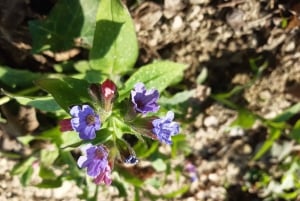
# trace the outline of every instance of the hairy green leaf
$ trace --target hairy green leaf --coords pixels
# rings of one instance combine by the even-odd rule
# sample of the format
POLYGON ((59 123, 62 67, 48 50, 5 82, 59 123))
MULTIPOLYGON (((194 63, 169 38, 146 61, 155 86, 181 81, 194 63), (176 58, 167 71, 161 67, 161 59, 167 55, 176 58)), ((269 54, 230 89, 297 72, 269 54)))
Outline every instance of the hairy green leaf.
POLYGON ((160 92, 172 84, 173 84, 180 81, 181 80, 183 76, 183 72, 186 67, 185 65, 172 62, 168 61, 158 61, 151 64, 141 67, 126 81, 124 89, 120 91, 120 95, 119 100, 121 100, 128 96, 129 96, 130 91, 134 86, 137 82, 141 82, 145 84, 148 88, 154 88, 158 90, 160 92))
POLYGON ((115 74, 124 73, 128 71, 132 68, 136 61, 138 54, 138 48, 136 35, 134 26, 132 20, 128 11, 125 7, 120 0, 102 0, 100 3, 98 12, 97 16, 97 20, 95 34, 93 43, 93 47, 90 53, 90 61, 92 69, 100 70, 108 74, 115 74))
POLYGON ((49 79, 51 78, 39 80, 35 83, 39 86, 51 94, 59 105, 66 111, 69 112, 69 107, 73 105, 79 105, 84 103, 88 103, 92 101, 88 93, 88 89, 89 83, 84 80, 82 80, 71 78, 66 77, 62 79, 49 79))
POLYGON ((55 5, 47 19, 43 20, 37 20, 29 22, 29 28, 31 35, 33 39, 33 45, 32 52, 38 52, 46 50, 54 50, 52 51, 66 50, 74 46, 74 39, 79 37, 82 41, 83 45, 91 46, 95 29, 97 8, 98 8, 99 0, 59 0, 55 5))

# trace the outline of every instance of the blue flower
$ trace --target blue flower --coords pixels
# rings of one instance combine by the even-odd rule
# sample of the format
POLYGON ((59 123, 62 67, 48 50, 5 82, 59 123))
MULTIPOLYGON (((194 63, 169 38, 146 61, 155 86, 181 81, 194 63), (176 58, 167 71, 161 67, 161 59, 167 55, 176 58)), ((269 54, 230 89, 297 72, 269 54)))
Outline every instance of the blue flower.
POLYGON ((99 146, 95 146, 91 144, 87 144, 86 146, 82 148, 82 152, 86 153, 85 154, 85 155, 79 157, 77 163, 80 168, 87 168, 87 174, 92 177, 94 178, 94 182, 97 184, 104 182, 107 185, 111 184, 111 180, 110 176, 111 172, 111 168, 108 161, 108 153, 105 147, 101 145, 99 146))
POLYGON ((151 112, 157 112, 159 108, 157 101, 159 97, 159 93, 158 91, 154 89, 146 90, 146 89, 143 83, 137 83, 134 87, 134 88, 131 92, 131 100, 133 104, 135 111, 139 113, 145 114, 151 112))
POLYGON ((79 137, 84 140, 88 140, 93 139, 96 137, 96 130, 100 130, 101 124, 99 116, 94 111, 89 105, 82 105, 82 107, 80 106, 73 106, 70 111, 71 117, 72 115, 71 122, 72 129, 79 133, 79 137))
POLYGON ((179 133, 179 125, 177 122, 173 122, 174 117, 174 113, 171 111, 169 111, 165 117, 153 120, 152 123, 153 126, 152 131, 156 136, 159 141, 168 144, 172 144, 171 137, 171 136, 175 135, 179 133))

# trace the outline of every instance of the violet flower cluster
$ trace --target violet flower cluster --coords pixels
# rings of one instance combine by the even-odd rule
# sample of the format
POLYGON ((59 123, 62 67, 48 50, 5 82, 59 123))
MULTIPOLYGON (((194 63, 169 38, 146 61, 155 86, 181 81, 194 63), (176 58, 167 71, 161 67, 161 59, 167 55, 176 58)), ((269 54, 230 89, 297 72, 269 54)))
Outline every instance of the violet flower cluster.
MULTIPOLYGON (((179 124, 174 121, 174 113, 170 111, 163 117, 151 116, 159 110, 158 100, 159 98, 159 92, 155 89, 147 89, 143 83, 140 82, 135 85, 130 94, 130 98, 123 101, 117 106, 126 108, 124 116, 130 115, 135 125, 131 125, 131 123, 126 122, 126 118, 123 119, 125 124, 132 126, 132 130, 138 132, 144 130, 139 134, 158 140, 163 143, 168 144, 172 144, 172 136, 179 134, 179 124)), ((70 111, 71 118, 67 119, 63 119, 60 123, 60 128, 62 132, 69 131, 75 131, 83 141, 91 142, 99 135, 101 135, 101 129, 103 125, 113 114, 113 104, 117 98, 118 94, 116 85, 110 80, 106 80, 101 84, 91 84, 88 90, 91 97, 94 101, 91 105, 87 104, 71 106, 70 111)), ((78 159, 77 163, 80 168, 86 168, 87 173, 94 181, 97 184, 103 183, 107 185, 111 185, 111 172, 115 161, 120 161, 124 163, 135 165, 138 161, 131 146, 122 139, 118 139, 113 143, 92 145, 91 143, 81 147, 82 155, 78 159), (109 153, 110 148, 118 151, 119 155, 109 153)))

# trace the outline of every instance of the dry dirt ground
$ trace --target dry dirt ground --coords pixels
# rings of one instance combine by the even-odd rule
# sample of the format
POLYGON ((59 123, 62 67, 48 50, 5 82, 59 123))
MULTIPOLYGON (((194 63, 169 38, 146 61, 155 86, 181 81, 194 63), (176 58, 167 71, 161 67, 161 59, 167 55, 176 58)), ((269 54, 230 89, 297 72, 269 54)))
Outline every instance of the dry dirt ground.
MULTIPOLYGON (((274 117, 288 107, 300 101, 300 48, 299 43, 300 5, 297 1, 261 0, 233 0, 229 1, 215 0, 186 0, 140 1, 138 5, 128 0, 128 4, 135 23, 140 46, 140 54, 138 65, 147 63, 157 59, 168 59, 189 65, 183 83, 186 89, 196 89, 196 93, 186 115, 190 120, 190 124, 185 132, 190 143, 193 153, 190 157, 197 168, 198 178, 189 191, 177 200, 198 200, 217 201, 228 200, 232 201, 239 200, 249 201, 260 200, 261 192, 250 187, 248 191, 242 191, 242 187, 245 183, 244 177, 246 172, 258 165, 251 162, 251 158, 266 136, 266 130, 258 124, 249 130, 237 129, 228 131, 228 126, 237 117, 237 112, 211 99, 208 95, 228 91, 235 86, 245 84, 253 78, 254 74, 249 65, 249 59, 257 59, 262 63, 267 61, 267 67, 259 79, 236 98, 236 102, 265 118, 270 118, 274 117), (197 77, 203 69, 207 69, 207 78, 203 84, 197 83, 197 77)), ((35 71, 51 71, 56 59, 43 55, 35 56, 29 55, 30 45, 30 38, 27 26, 27 21, 47 14, 55 0, 46 0, 42 7, 35 0, 2 0, 0 4, 0 61, 15 68, 25 68, 35 71)), ((33 187, 23 188, 15 177, 9 176, 9 171, 15 162, 0 156, 0 200, 57 200, 76 200, 74 192, 79 192, 72 183, 67 183, 62 188, 55 190, 41 190, 33 187)), ((0 131, 1 148, 7 151, 13 150, 9 144, 20 150, 13 138, 8 138, 5 133, 0 131)), ((174 183, 159 191, 164 192, 177 187, 174 183)), ((107 196, 116 194, 114 189, 109 188, 106 192, 107 196)), ((186 177, 182 177, 182 184, 190 181, 186 177)), ((103 196, 98 200, 109 200, 109 197, 103 196)), ((120 200, 112 197, 111 200, 120 200)))

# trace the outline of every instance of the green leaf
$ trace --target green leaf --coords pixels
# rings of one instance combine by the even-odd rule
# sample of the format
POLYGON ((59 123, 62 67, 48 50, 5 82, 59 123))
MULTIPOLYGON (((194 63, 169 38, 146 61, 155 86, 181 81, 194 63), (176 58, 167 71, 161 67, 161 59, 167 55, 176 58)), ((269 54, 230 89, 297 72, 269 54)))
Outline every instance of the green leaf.
POLYGON ((119 174, 123 177, 125 181, 131 184, 136 187, 143 187, 141 186, 145 183, 143 181, 136 177, 134 177, 136 176, 128 172, 123 169, 117 169, 119 174))
POLYGON ((90 56, 91 67, 102 71, 108 74, 118 74, 127 72, 132 69, 136 61, 138 54, 138 49, 137 40, 135 32, 135 28, 132 21, 131 17, 128 11, 125 7, 120 0, 101 0, 97 16, 97 21, 94 39, 93 44, 93 48, 91 49, 90 56))
POLYGON ((175 158, 181 150, 184 154, 188 154, 191 153, 191 148, 188 143, 186 139, 186 135, 180 134, 179 134, 172 137, 172 141, 173 143, 171 147, 171 152, 172 158, 175 158))
POLYGON ((300 143, 300 120, 298 120, 294 126, 290 133, 291 138, 295 140, 296 140, 297 143, 300 143))
POLYGON ((106 142, 107 140, 111 138, 112 135, 110 130, 105 128, 106 129, 102 129, 98 131, 96 131, 96 138, 90 141, 94 144, 98 144, 106 142))
POLYGON ((204 81, 207 79, 208 73, 207 67, 206 69, 205 66, 197 77, 196 82, 197 84, 201 84, 205 82, 204 81))
POLYGON ((183 72, 186 67, 185 65, 172 62, 168 61, 158 61, 151 64, 141 67, 126 81, 124 89, 120 91, 120 95, 119 99, 120 101, 129 95, 130 91, 133 89, 134 85, 138 82, 143 82, 146 86, 148 88, 154 88, 158 90, 160 92, 172 84, 179 82, 182 78, 183 76, 183 72))
POLYGON ((169 199, 181 196, 182 195, 188 191, 190 187, 188 185, 184 185, 183 187, 177 190, 167 194, 163 195, 163 197, 169 199))
POLYGON ((300 109, 300 103, 298 103, 290 107, 284 111, 279 115, 272 120, 275 122, 283 122, 287 121, 292 117, 298 113, 299 113, 300 109))
POLYGON ((19 163, 14 166, 11 173, 14 175, 18 175, 23 174, 27 171, 27 169, 31 167, 33 163, 36 159, 36 158, 32 156, 23 161, 19 163))
POLYGON ((99 0, 59 0, 55 5, 50 14, 46 20, 37 20, 29 22, 29 28, 31 35, 33 39, 33 46, 32 51, 35 53, 51 49, 49 50, 57 51, 66 50, 74 46, 74 39, 79 37, 82 39, 82 43, 88 46, 91 46, 95 29, 97 8, 98 8, 99 0))
POLYGON ((79 134, 77 132, 73 131, 67 131, 69 132, 64 132, 62 135, 62 144, 59 146, 63 149, 69 147, 76 147, 80 145, 81 143, 82 145, 82 141, 79 137, 79 134))
POLYGON ((123 183, 115 179, 113 180, 111 185, 116 187, 118 189, 119 193, 119 197, 127 197, 127 194, 126 189, 123 183))
POLYGON ((58 127, 54 127, 54 128, 47 130, 43 132, 38 136, 34 136, 37 137, 40 139, 49 140, 58 146, 60 146, 63 142, 63 137, 61 137, 65 134, 61 132, 58 127))
POLYGON ((151 143, 151 145, 149 148, 147 144, 141 141, 137 141, 139 142, 134 146, 134 149, 139 158, 146 158, 153 154, 153 153, 158 150, 157 149, 159 145, 159 144, 160 143, 156 142, 151 143))
POLYGON ((35 136, 29 135, 25 135, 27 136, 23 136, 17 137, 18 141, 22 143, 24 145, 28 146, 31 141, 36 139, 35 136))
POLYGON ((156 171, 161 172, 166 170, 167 168, 167 166, 165 162, 160 158, 152 162, 152 165, 156 171))
POLYGON ((18 88, 23 89, 34 85, 33 81, 37 79, 41 78, 42 75, 39 73, 35 73, 25 70, 18 70, 6 67, 0 66, 0 86, 5 88, 9 87, 15 89, 13 88, 18 88))
POLYGON ((23 186, 27 186, 29 183, 31 179, 33 172, 33 167, 31 166, 29 166, 27 170, 23 173, 20 179, 20 181, 23 186))
POLYGON ((232 127, 237 126, 246 129, 250 129, 252 127, 256 120, 256 116, 254 114, 247 110, 242 109, 238 111, 238 115, 237 117, 231 124, 232 127))
POLYGON ((42 164, 46 166, 51 166, 57 158, 59 155, 59 151, 57 147, 56 146, 52 146, 54 147, 51 147, 51 149, 42 149, 40 154, 42 155, 40 156, 42 164))
POLYGON ((255 155, 253 159, 256 160, 257 160, 263 156, 271 147, 275 141, 276 140, 280 137, 281 133, 281 129, 271 128, 269 130, 270 135, 266 141, 264 143, 257 153, 255 155))
POLYGON ((18 101, 21 105, 25 105, 34 107, 40 110, 48 112, 53 112, 57 111, 61 109, 60 107, 53 98, 53 97, 48 96, 44 97, 31 97, 21 96, 10 94, 8 95, 18 101))
POLYGON ((40 168, 39 175, 42 179, 51 180, 56 180, 56 176, 57 177, 53 170, 48 167, 47 167, 43 165, 41 165, 40 168))
POLYGON ((61 186, 62 184, 62 180, 60 178, 56 178, 54 181, 54 179, 48 180, 46 179, 44 180, 40 183, 36 185, 36 187, 41 188, 57 188, 61 186))
POLYGON ((177 105, 186 101, 192 97, 194 96, 196 91, 194 90, 191 90, 187 91, 182 91, 177 93, 173 96, 169 98, 164 97, 160 97, 159 102, 160 104, 171 105, 177 105))
POLYGON ((69 112, 69 107, 73 105, 78 105, 89 102, 92 102, 88 93, 88 88, 89 84, 85 80, 81 80, 67 77, 60 79, 49 79, 51 78, 39 80, 35 83, 39 86, 51 94, 59 105, 67 112, 69 112))
POLYGON ((140 192, 139 194, 140 190, 138 187, 135 187, 134 190, 134 201, 140 201, 140 192))

